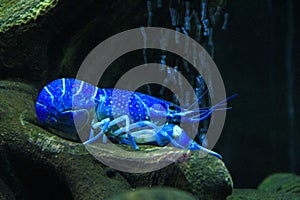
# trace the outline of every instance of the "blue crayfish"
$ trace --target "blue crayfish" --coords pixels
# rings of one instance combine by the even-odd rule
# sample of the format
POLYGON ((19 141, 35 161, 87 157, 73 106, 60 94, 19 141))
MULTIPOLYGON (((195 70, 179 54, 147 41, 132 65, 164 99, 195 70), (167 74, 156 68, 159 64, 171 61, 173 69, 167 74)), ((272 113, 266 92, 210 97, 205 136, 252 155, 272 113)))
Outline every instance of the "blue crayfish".
POLYGON ((124 90, 114 89, 104 89, 96 87, 90 84, 76 79, 68 78, 64 78, 55 80, 44 87, 40 93, 36 101, 36 111, 39 121, 45 124, 49 127, 72 135, 77 135, 77 130, 85 128, 88 133, 82 143, 89 144, 99 141, 105 142, 107 138, 113 141, 130 145, 136 150, 140 149, 137 144, 151 144, 161 146, 165 146, 169 143, 179 148, 187 148, 191 150, 201 150, 220 158, 220 155, 210 150, 203 147, 190 138, 184 130, 175 123, 181 122, 199 122, 209 117, 213 111, 227 108, 221 108, 230 97, 211 107, 207 108, 201 108, 197 110, 192 110, 184 109, 170 102, 141 93, 124 90), (166 119, 162 123, 162 119, 166 119))

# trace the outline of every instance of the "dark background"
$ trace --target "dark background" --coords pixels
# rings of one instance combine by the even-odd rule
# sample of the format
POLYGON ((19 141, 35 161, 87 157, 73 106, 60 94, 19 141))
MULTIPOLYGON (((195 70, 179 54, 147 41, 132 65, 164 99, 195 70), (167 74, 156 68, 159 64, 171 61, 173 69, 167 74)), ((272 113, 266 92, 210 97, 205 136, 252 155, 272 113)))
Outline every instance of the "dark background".
POLYGON ((238 97, 229 104, 234 108, 227 113, 226 123, 216 148, 221 152, 233 178, 236 187, 255 187, 269 174, 277 172, 291 172, 300 173, 299 99, 300 101, 299 80, 300 76, 299 69, 299 29, 296 25, 298 18, 296 18, 297 6, 291 1, 258 0, 254 1, 235 0, 228 2, 229 18, 229 23, 226 31, 218 31, 216 37, 216 56, 215 61, 222 75, 228 95, 239 93, 238 97))

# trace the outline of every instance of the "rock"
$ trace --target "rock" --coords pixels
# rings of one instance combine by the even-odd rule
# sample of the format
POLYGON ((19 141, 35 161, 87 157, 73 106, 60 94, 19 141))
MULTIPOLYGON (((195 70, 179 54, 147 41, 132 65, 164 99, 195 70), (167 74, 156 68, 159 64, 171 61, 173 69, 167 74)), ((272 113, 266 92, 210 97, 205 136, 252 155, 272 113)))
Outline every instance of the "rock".
POLYGON ((152 186, 154 185, 176 187, 191 193, 199 199, 224 199, 231 194, 233 186, 232 179, 226 168, 221 160, 215 157, 210 155, 200 158, 201 153, 197 151, 191 154, 187 160, 183 162, 177 162, 157 171, 147 173, 139 174, 131 174, 123 173, 131 185, 135 187, 142 186, 152 186))
POLYGON ((125 193, 112 198, 109 200, 141 200, 139 199, 148 200, 157 200, 161 199, 166 200, 196 200, 196 198, 192 196, 192 195, 180 190, 172 188, 162 187, 155 187, 151 188, 138 188, 137 190, 130 192, 125 193))
POLYGON ((68 0, 64 1, 56 0, 38 0, 14 1, 5 0, 1 1, 0 12, 0 67, 2 71, 2 77, 5 73, 5 77, 20 77, 32 81, 47 81, 53 79, 53 76, 57 77, 64 70, 59 64, 59 60, 63 53, 63 49, 72 34, 77 32, 81 27, 85 25, 96 16, 104 18, 111 18, 104 12, 111 4, 92 0, 83 1, 79 0, 68 0))
POLYGON ((31 79, 35 79, 44 75, 42 70, 49 66, 47 53, 49 41, 54 37, 57 32, 57 27, 54 27, 54 24, 50 22, 46 23, 47 14, 52 11, 57 6, 58 0, 43 0, 39 1, 31 0, 23 1, 9 0, 1 1, 0 14, 0 68, 3 73, 0 75, 7 77, 15 77, 26 76, 29 78, 31 74, 31 79))
POLYGON ((125 29, 124 24, 129 28, 132 27, 132 23, 141 23, 145 17, 145 10, 141 9, 137 9, 137 7, 143 7, 144 2, 131 1, 103 1, 89 0, 85 1, 77 0, 39 0, 14 1, 3 0, 0 6, 0 67, 2 77, 21 77, 26 80, 37 82, 43 81, 47 82, 61 76, 68 76, 75 75, 83 59, 92 48, 108 37, 125 29), (134 20, 127 15, 133 13, 136 17, 134 20), (93 27, 91 32, 86 32, 91 26, 93 27), (128 8, 128 4, 135 5, 128 8), (84 41, 84 46, 81 45, 84 41))
POLYGON ((300 198, 298 195, 286 193, 274 193, 262 191, 255 189, 233 189, 233 193, 225 200, 288 200, 299 200, 300 198))
POLYGON ((275 174, 268 177, 258 186, 258 189, 235 189, 233 190, 233 194, 231 196, 227 197, 227 200, 233 200, 256 199, 261 200, 259 199, 278 200, 292 199, 299 200, 300 198, 300 177, 296 175, 287 173, 278 173, 280 174, 275 174))
POLYGON ((0 178, 9 182, 9 186, 18 198, 25 197, 29 198, 47 196, 54 198, 64 197, 66 199, 105 199, 141 186, 165 186, 174 187, 189 192, 199 199, 224 199, 231 193, 233 185, 232 180, 223 162, 219 159, 211 155, 203 156, 202 152, 185 150, 169 147, 140 146, 142 151, 131 153, 132 149, 129 145, 118 145, 128 150, 126 156, 112 149, 110 144, 104 144, 100 146, 93 146, 96 156, 110 160, 128 161, 128 155, 137 155, 155 169, 159 161, 164 160, 174 163, 164 168, 151 172, 139 174, 120 172, 105 166, 90 155, 81 143, 77 143, 63 139, 51 133, 37 121, 34 105, 34 101, 38 92, 30 85, 18 82, 8 81, 0 81, 0 153, 1 159, 0 172, 0 178), (35 181, 31 181, 33 177, 35 181))
POLYGON ((30 0, 26 1, 19 1, 3 0, 5 1, 1 1, 0 14, 0 34, 2 31, 2 33, 7 31, 13 27, 18 26, 20 26, 28 23, 32 20, 36 20, 39 16, 41 16, 49 11, 57 5, 58 1, 59 0, 48 0, 34 1, 30 0))
POLYGON ((294 175, 296 174, 284 173, 279 173, 270 176, 265 179, 264 180, 258 187, 259 190, 268 192, 273 193, 288 193, 297 194, 299 197, 300 200, 300 176, 294 175))

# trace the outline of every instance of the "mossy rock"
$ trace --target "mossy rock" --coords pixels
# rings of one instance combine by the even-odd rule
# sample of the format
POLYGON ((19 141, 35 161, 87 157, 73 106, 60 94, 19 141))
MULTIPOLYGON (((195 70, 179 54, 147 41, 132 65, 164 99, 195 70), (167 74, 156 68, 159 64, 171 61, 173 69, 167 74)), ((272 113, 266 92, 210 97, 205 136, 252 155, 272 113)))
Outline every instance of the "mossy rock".
POLYGON ((284 173, 279 173, 270 176, 265 179, 258 187, 259 190, 266 191, 272 193, 276 192, 276 193, 280 192, 285 193, 289 193, 298 194, 300 198, 300 176, 294 175, 296 174, 284 173))
POLYGON ((280 174, 275 174, 268 177, 258 186, 258 189, 235 189, 233 190, 233 194, 231 196, 227 197, 227 200, 258 200, 262 199, 275 200, 284 200, 288 199, 295 200, 299 200, 300 198, 300 177, 296 175, 287 173, 278 173, 280 174))
POLYGON ((58 1, 59 0, 38 0, 40 1, 34 0, 2 0, 0 4, 0 34, 2 31, 2 33, 6 31, 15 26, 19 26, 23 24, 25 24, 31 21, 31 20, 35 20, 40 16, 46 13, 57 5, 58 1))
POLYGON ((255 189, 234 189, 232 195, 228 196, 226 200, 299 200, 300 198, 299 196, 295 194, 283 193, 275 193, 262 191, 255 189))
POLYGON ((160 187, 156 187, 152 188, 139 188, 131 192, 129 192, 122 194, 110 199, 111 200, 196 200, 196 198, 192 196, 192 195, 180 190, 174 188, 160 187))
POLYGON ((16 77, 31 81, 46 81, 54 77, 59 76, 59 72, 62 70, 57 61, 62 55, 64 45, 68 41, 72 34, 77 32, 80 28, 88 23, 96 15, 100 16, 107 15, 104 11, 110 6, 110 3, 106 3, 102 1, 88 0, 84 1, 80 0, 67 0, 63 1, 55 0, 5 0, 0 2, 0 69, 4 72, 0 75, 7 77, 16 77))
MULTIPOLYGON (((187 154, 187 155, 185 160, 171 164, 166 167, 156 171, 146 173, 136 174, 131 174, 123 172, 122 173, 133 187, 145 186, 149 187, 154 186, 166 186, 178 188, 188 192, 192 194, 199 199, 224 199, 231 194, 233 186, 232 179, 223 162, 219 159, 211 155, 207 155, 203 157, 199 151, 187 154)), ((168 155, 164 154, 164 156, 169 158, 173 155, 168 155)), ((152 156, 155 161, 155 157, 154 152, 152 156)))

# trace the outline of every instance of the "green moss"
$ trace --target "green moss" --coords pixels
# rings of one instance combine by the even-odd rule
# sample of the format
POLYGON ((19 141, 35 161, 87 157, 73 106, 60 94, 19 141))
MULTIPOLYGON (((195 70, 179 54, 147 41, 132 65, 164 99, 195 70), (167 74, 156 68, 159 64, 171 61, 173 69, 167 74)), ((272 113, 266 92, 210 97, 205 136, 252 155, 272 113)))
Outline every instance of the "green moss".
POLYGON ((181 163, 178 164, 180 168, 183 172, 185 177, 190 184, 190 188, 187 188, 187 190, 194 194, 200 199, 223 199, 232 193, 233 181, 230 175, 223 162, 219 159, 213 156, 207 156, 203 157, 200 152, 193 154, 187 162, 181 163), (219 192, 214 192, 217 190, 219 192))
POLYGON ((36 20, 39 16, 44 14, 48 12, 48 11, 56 6, 58 2, 58 0, 2 0, 0 6, 0 33, 8 31, 10 28, 24 24, 25 24, 32 20, 36 20))
POLYGON ((263 199, 270 200, 287 200, 285 199, 293 200, 300 199, 300 198, 298 195, 285 193, 273 193, 262 191, 257 190, 253 189, 234 189, 232 195, 226 198, 228 199, 225 200, 265 200, 263 199))
POLYGON ((179 190, 174 188, 160 187, 155 187, 153 188, 140 188, 135 191, 125 193, 116 197, 115 197, 110 200, 141 200, 139 199, 148 200, 195 200, 197 199, 188 193, 179 190))
POLYGON ((263 191, 272 192, 276 192, 291 193, 298 194, 300 197, 300 177, 296 175, 287 173, 278 173, 280 174, 275 174, 268 177, 259 185, 258 189, 263 191))
POLYGON ((284 173, 278 173, 280 174, 275 174, 268 177, 258 186, 258 190, 254 189, 234 189, 233 194, 226 199, 229 200, 258 200, 262 199, 275 200, 283 200, 287 199, 292 200, 296 199, 299 200, 300 198, 300 177, 296 175, 292 174, 284 173))

